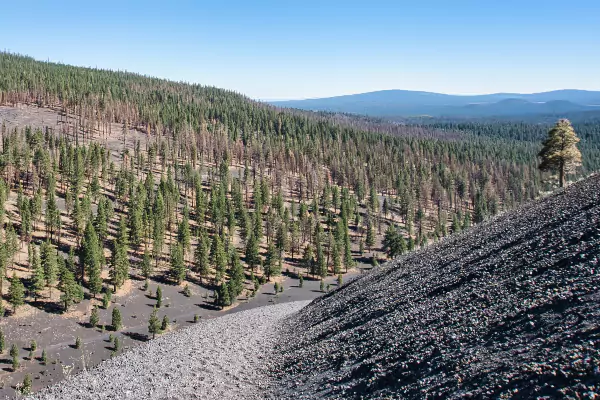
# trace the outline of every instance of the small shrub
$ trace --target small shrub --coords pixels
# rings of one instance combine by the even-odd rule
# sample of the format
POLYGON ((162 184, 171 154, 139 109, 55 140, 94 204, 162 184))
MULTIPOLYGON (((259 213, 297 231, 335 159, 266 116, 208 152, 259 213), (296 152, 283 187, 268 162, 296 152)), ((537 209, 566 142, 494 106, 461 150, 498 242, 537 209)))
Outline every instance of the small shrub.
POLYGON ((147 291, 149 287, 149 283, 148 279, 146 279, 143 286, 143 290, 146 291, 147 291))
POLYGON ((45 349, 42 351, 41 360, 42 365, 47 365, 48 359, 46 350, 45 349))
POLYGON ((299 285, 298 283, 299 288, 302 288, 303 286, 304 279, 302 275, 300 275, 299 278, 299 285))
POLYGON ((113 351, 115 352, 119 351, 121 347, 119 338, 115 336, 113 346, 113 351))
POLYGON ((274 283, 274 289, 276 295, 279 291, 279 283, 277 282, 274 283))
POLYGON ((77 337, 75 343, 75 347, 76 349, 80 349, 82 344, 81 338, 79 337, 77 337))
POLYGON ((343 275, 341 274, 339 274, 337 278, 337 284, 339 286, 337 287, 342 286, 343 282, 343 275))
POLYGON ((198 323, 199 322, 199 318, 198 314, 195 314, 193 320, 194 323, 198 323))
POLYGON ((325 284, 324 280, 321 280, 320 283, 320 291, 323 292, 324 292, 325 288, 325 284))
POLYGON ((31 394, 32 384, 32 379, 30 374, 26 374, 23 381, 20 391, 22 395, 27 395, 31 394))
POLYGON ((192 295, 191 290, 188 284, 187 283, 184 287, 183 292, 184 296, 189 297, 192 295))
POLYGON ((166 331, 168 329, 169 323, 169 319, 167 315, 165 315, 162 320, 161 327, 161 331, 166 331))

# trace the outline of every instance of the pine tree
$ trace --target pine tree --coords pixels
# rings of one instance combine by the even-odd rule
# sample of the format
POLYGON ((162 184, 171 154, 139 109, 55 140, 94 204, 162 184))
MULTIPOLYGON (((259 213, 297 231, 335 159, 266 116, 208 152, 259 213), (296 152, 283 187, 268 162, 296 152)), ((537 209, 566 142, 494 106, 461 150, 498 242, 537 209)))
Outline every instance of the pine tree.
POLYGON ((187 253, 188 253, 190 248, 191 236, 189 224, 189 217, 187 209, 187 205, 184 211, 182 220, 179 225, 178 230, 178 242, 182 244, 183 254, 184 258, 187 253))
POLYGON ((20 279, 17 277, 16 273, 13 273, 13 277, 10 279, 11 285, 8 292, 8 299, 9 303, 13 306, 13 312, 16 313, 18 307, 24 304, 24 288, 23 284, 20 279))
POLYGON ((155 338, 156 334, 160 332, 160 322, 157 316, 157 308, 155 307, 152 312, 148 322, 148 332, 153 335, 152 336, 153 340, 155 338))
POLYGON ((289 241, 287 228, 285 224, 281 223, 277 229, 276 240, 275 244, 279 253, 280 259, 283 259, 283 254, 288 251, 289 245, 289 241))
POLYGON ((340 244, 336 241, 333 242, 332 259, 334 274, 340 274, 341 270, 341 254, 340 244))
POLYGON ((206 235, 203 233, 201 233, 198 239, 198 244, 194 253, 194 268, 196 272, 200 275, 201 283, 203 278, 207 277, 210 271, 209 249, 208 248, 206 235))
POLYGON ((88 287, 91 293, 94 297, 100 292, 102 288, 101 269, 102 251, 99 245, 98 237, 92 224, 88 223, 86 226, 83 240, 80 249, 81 277, 81 281, 84 281, 85 272, 88 272, 88 287))
POLYGON ((128 252, 128 236, 125 218, 121 218, 118 231, 117 236, 113 242, 112 257, 112 268, 110 272, 111 278, 113 280, 114 290, 115 291, 122 286, 129 276, 129 268, 130 268, 128 252))
POLYGON ((225 251, 221 237, 217 234, 213 235, 213 240, 211 248, 211 261, 215 268, 216 274, 215 278, 218 283, 222 280, 227 267, 227 255, 225 251))
POLYGON ((369 252, 370 252, 375 243, 375 233, 371 221, 369 220, 367 224, 366 235, 365 243, 369 252))
POLYGON ((0 354, 3 354, 6 349, 6 345, 5 338, 4 334, 2 330, 0 330, 0 354))
POLYGON ((160 286, 158 286, 156 290, 156 294, 155 296, 157 301, 156 306, 156 308, 160 308, 162 305, 162 290, 160 286))
POLYGON ((114 307, 112 311, 112 320, 111 324, 114 331, 119 331, 122 327, 122 319, 121 314, 118 308, 114 307))
POLYGON ((10 355, 12 359, 12 368, 13 372, 17 370, 20 364, 19 359, 19 350, 16 344, 12 344, 10 352, 10 355))
POLYGON ((111 301, 112 294, 111 290, 107 287, 106 286, 102 299, 102 308, 106 310, 109 306, 111 301))
POLYGON ((222 309, 227 306, 231 305, 231 299, 228 288, 228 285, 222 283, 217 289, 216 297, 215 298, 217 305, 221 307, 221 309, 222 309))
POLYGON ((70 270, 63 266, 61 269, 60 276, 59 288, 63 293, 61 296, 61 302, 63 303, 64 311, 67 311, 70 305, 77 303, 83 300, 84 295, 83 290, 79 284, 75 281, 73 273, 70 270))
POLYGON ((265 257, 265 262, 263 266, 265 275, 267 277, 267 281, 271 281, 270 280, 272 276, 277 276, 281 274, 281 270, 279 267, 279 259, 278 252, 274 245, 271 243, 268 247, 267 253, 265 257))
POLYGON ((94 328, 98 325, 99 321, 98 309, 95 305, 92 309, 90 316, 89 323, 89 325, 93 328, 94 328))
POLYGON ((45 277, 44 270, 38 251, 36 247, 34 247, 32 253, 33 259, 32 264, 33 270, 33 274, 31 284, 31 292, 33 295, 36 302, 37 302, 38 298, 45 287, 46 280, 45 277))
POLYGON ((259 265, 260 263, 259 247, 258 242, 255 236, 251 235, 246 245, 245 253, 246 263, 253 272, 255 267, 259 265))
POLYGON ((539 166, 539 170, 558 172, 559 176, 559 183, 561 187, 565 187, 566 177, 569 173, 574 172, 577 167, 581 165, 581 154, 577 147, 579 140, 569 120, 565 119, 560 119, 548 133, 547 139, 543 142, 543 146, 538 155, 542 160, 539 166))
POLYGON ((242 292, 245 278, 243 266, 242 266, 237 250, 234 249, 232 253, 232 260, 231 262, 232 266, 229 273, 230 277, 229 284, 228 282, 230 295, 232 299, 236 299, 242 292))
POLYGON ((143 256, 141 266, 141 270, 142 274, 147 281, 153 273, 153 268, 151 260, 149 251, 145 249, 143 256))
POLYGON ((312 247, 309 243, 305 248, 304 251, 302 261, 302 266, 307 269, 307 273, 312 272, 314 269, 314 255, 312 247))
POLYGON ((168 329, 169 323, 169 319, 167 315, 163 315, 165 316, 163 317, 160 330, 163 332, 164 332, 168 329))
POLYGON ((177 284, 181 284, 181 282, 185 279, 187 272, 185 263, 183 255, 182 243, 178 243, 172 247, 171 254, 171 264, 170 273, 172 278, 177 284))
POLYGON ((23 381, 20 391, 22 395, 27 395, 31 394, 32 388, 32 379, 30 374, 26 374, 23 381))

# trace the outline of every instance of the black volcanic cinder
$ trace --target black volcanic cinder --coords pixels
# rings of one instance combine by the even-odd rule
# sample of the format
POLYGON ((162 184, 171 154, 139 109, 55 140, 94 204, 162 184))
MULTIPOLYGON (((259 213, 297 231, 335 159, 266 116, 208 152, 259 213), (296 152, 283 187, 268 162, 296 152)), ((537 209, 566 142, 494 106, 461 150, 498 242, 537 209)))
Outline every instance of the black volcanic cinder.
POLYGON ((274 352, 280 355, 272 372, 276 379, 271 394, 274 398, 537 398, 595 398, 600 391, 600 176, 596 175, 553 195, 520 208, 421 251, 404 256, 314 301, 297 315, 287 320, 283 336, 274 352))

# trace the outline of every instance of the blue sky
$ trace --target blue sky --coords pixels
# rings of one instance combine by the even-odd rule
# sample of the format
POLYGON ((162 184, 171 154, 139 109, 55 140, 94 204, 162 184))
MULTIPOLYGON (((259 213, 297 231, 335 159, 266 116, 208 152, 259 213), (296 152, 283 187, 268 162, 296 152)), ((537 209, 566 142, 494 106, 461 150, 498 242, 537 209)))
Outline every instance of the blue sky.
POLYGON ((565 88, 600 90, 600 0, 544 1, 533 0, 429 1, 352 1, 285 1, 133 1, 56 1, 5 1, 0 10, 0 49, 26 54, 36 58, 78 65, 124 70, 231 89, 255 98, 280 99, 321 97, 386 89, 421 90, 460 94, 503 92, 533 92, 565 88))

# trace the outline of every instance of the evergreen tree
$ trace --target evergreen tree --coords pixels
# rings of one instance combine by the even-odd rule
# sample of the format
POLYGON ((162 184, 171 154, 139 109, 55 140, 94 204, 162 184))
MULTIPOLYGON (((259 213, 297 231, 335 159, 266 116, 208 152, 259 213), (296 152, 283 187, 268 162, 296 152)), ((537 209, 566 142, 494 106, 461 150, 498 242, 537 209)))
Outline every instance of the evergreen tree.
POLYGON ((12 368, 13 372, 17 370, 20 365, 19 358, 19 350, 16 344, 12 344, 10 351, 10 355, 12 359, 12 368))
POLYGON ((560 119, 548 133, 547 139, 543 142, 543 146, 538 155, 542 160, 539 166, 539 170, 558 172, 559 176, 559 183, 561 187, 565 187, 566 177, 569 173, 574 172, 577 167, 581 165, 582 159, 581 154, 577 147, 579 140, 569 120, 565 119, 560 119))
POLYGON ((0 354, 3 354, 6 348, 6 345, 5 338, 4 334, 2 330, 0 330, 0 354))
POLYGON ((158 286, 156 290, 156 294, 155 296, 157 301, 156 306, 156 308, 160 308, 162 305, 162 290, 160 286, 158 286))
POLYGON ((229 293, 228 286, 228 285, 223 283, 218 287, 215 299, 218 306, 222 309, 227 306, 231 305, 231 298, 229 293))
POLYGON ((13 273, 13 277, 10 279, 11 285, 8 292, 8 299, 9 303, 13 306, 13 312, 16 313, 18 306, 23 305, 24 303, 24 288, 23 284, 20 279, 17 277, 16 273, 13 273))
POLYGON ((33 257, 32 265, 33 269, 33 274, 31 282, 31 292, 36 302, 41 294, 46 285, 46 280, 45 276, 44 271, 40 257, 36 247, 33 247, 32 255, 33 257))
POLYGON ((188 253, 190 248, 191 236, 189 224, 189 218, 187 209, 187 205, 184 211, 182 220, 179 225, 178 230, 178 239, 179 243, 181 243, 183 251, 183 257, 188 253))
POLYGON ((92 328, 94 328, 98 325, 99 321, 99 317, 98 310, 96 306, 95 305, 92 309, 90 316, 89 323, 92 328))
POLYGON ((167 330, 169 325, 169 319, 167 315, 164 315, 162 321, 160 330, 163 332, 167 330))
POLYGON ((70 305, 77 303, 83 300, 84 296, 83 290, 79 284, 75 280, 73 273, 67 268, 64 265, 61 269, 60 274, 59 290, 63 292, 61 296, 61 302, 63 303, 64 311, 67 311, 70 305))
POLYGON ((270 280, 272 276, 277 276, 281 274, 281 270, 279 267, 279 258, 278 253, 274 245, 271 243, 268 247, 267 253, 265 257, 265 262, 263 266, 265 275, 267 277, 267 281, 271 281, 270 280))
POLYGON ((198 244, 194 253, 194 269, 199 275, 202 283, 202 279, 207 277, 210 271, 210 266, 209 253, 206 235, 203 233, 201 233, 198 239, 198 244))
POLYGON ((155 338, 156 334, 160 332, 160 329, 161 325, 159 320, 157 316, 157 308, 155 307, 152 312, 148 322, 148 332, 153 335, 152 336, 153 340, 155 338))
POLYGON ((172 278, 177 284, 181 284, 181 282, 186 278, 187 271, 183 255, 183 250, 182 245, 179 241, 176 245, 172 247, 171 256, 171 266, 170 273, 172 278))
POLYGON ((147 249, 146 251, 145 249, 143 256, 141 266, 141 270, 142 274, 147 281, 153 273, 153 268, 150 256, 150 254, 147 249))
POLYGON ((121 314, 118 308, 114 307, 112 311, 112 320, 111 324, 114 331, 119 331, 122 327, 122 319, 121 314))
POLYGON ((245 253, 246 263, 253 272, 256 266, 260 265, 260 261, 259 248, 258 242, 255 236, 251 235, 246 245, 245 253))
POLYGON ((371 221, 369 220, 367 224, 366 235, 365 243, 369 252, 370 252, 375 243, 375 233, 371 221))
POLYGON ((91 293, 94 297, 100 292, 102 287, 101 270, 101 260, 103 256, 99 244, 97 235, 92 224, 89 222, 86 226, 83 240, 80 249, 81 277, 81 281, 84 282, 85 272, 88 274, 88 287, 91 293))
POLYGON ((112 267, 110 273, 113 283, 115 291, 122 286, 129 276, 129 270, 130 266, 128 252, 128 233, 125 219, 121 218, 118 231, 117 236, 113 242, 112 255, 112 267))
POLYGON ((32 379, 30 374, 26 374, 22 383, 20 391, 22 395, 27 395, 31 394, 32 388, 32 379))
POLYGON ((245 278, 243 266, 242 265, 237 251, 234 249, 232 253, 232 260, 231 262, 232 266, 229 273, 230 277, 229 284, 229 294, 232 299, 236 299, 242 292, 245 278))
POLYGON ((307 273, 312 272, 314 269, 314 255, 312 247, 309 243, 305 248, 304 251, 302 261, 302 266, 307 269, 307 273))

